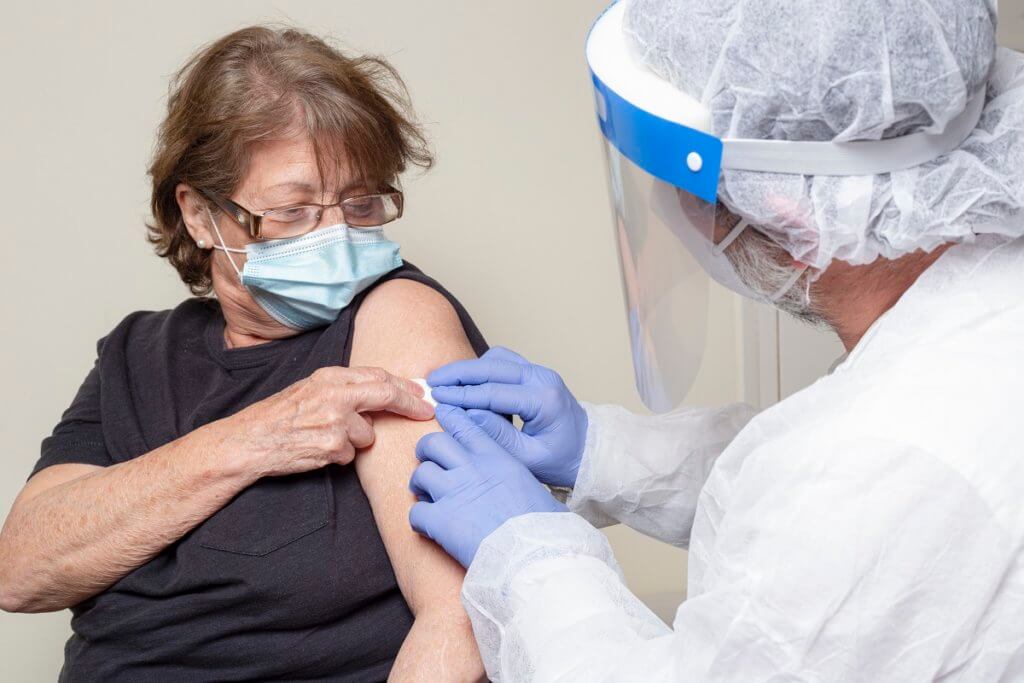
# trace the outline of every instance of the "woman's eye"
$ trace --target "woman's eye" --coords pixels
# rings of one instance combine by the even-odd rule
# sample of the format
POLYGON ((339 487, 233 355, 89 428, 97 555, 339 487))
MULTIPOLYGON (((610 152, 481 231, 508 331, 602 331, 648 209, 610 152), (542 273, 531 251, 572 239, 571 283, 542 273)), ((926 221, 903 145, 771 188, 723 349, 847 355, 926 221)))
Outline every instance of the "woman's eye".
POLYGON ((295 207, 293 208, 285 209, 274 213, 274 219, 285 222, 301 220, 307 215, 307 207, 295 207))
POLYGON ((356 215, 367 215, 372 213, 374 209, 374 203, 371 199, 370 200, 362 201, 346 204, 346 210, 356 215))

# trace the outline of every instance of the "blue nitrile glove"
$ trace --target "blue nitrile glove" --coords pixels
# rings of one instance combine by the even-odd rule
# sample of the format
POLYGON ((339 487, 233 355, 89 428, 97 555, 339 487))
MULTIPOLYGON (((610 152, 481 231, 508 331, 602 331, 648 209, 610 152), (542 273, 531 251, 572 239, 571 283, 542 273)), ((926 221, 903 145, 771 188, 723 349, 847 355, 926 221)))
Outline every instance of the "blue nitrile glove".
POLYGON ((410 524, 414 530, 434 540, 465 567, 469 567, 482 541, 508 519, 533 512, 566 512, 567 508, 556 500, 525 466, 510 455, 459 408, 441 405, 437 409, 437 419, 446 432, 428 434, 417 443, 416 454, 421 463, 412 475, 410 488, 420 500, 410 511, 410 524))
POLYGON ((434 400, 467 409, 469 417, 505 449, 523 463, 543 483, 554 486, 571 487, 575 484, 586 440, 588 424, 587 414, 557 373, 547 368, 530 363, 516 353, 504 348, 492 348, 479 359, 454 362, 433 372, 428 379, 434 400), (521 432, 498 414, 512 414, 520 416, 525 424, 521 432))

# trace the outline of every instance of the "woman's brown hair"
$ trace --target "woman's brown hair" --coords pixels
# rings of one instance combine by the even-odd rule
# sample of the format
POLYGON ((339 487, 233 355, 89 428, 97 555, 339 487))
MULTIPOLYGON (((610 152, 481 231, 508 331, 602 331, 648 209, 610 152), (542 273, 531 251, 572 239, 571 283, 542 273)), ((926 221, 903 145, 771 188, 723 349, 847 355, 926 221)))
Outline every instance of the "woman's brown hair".
POLYGON ((300 132, 308 136, 314 148, 321 177, 327 178, 329 165, 345 159, 351 172, 370 186, 393 182, 410 164, 427 169, 433 162, 423 134, 412 117, 407 90, 394 68, 381 58, 346 55, 315 36, 292 28, 275 29, 257 26, 235 31, 197 52, 171 81, 167 116, 159 128, 156 150, 149 170, 152 181, 151 208, 154 220, 148 227, 148 238, 160 256, 168 259, 194 294, 203 295, 211 290, 210 252, 197 247, 186 230, 176 198, 177 184, 229 197, 245 173, 252 144, 300 132))

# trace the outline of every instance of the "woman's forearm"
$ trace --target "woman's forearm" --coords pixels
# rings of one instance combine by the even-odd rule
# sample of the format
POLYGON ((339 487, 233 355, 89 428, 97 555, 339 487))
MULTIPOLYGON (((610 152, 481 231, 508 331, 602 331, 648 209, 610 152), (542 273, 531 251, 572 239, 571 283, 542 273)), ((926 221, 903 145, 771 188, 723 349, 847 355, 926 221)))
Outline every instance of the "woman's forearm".
POLYGON ((71 606, 103 590, 159 553, 263 476, 283 476, 351 462, 356 449, 373 444, 374 432, 362 412, 396 413, 420 421, 432 416, 432 408, 420 399, 422 392, 415 384, 372 368, 324 368, 278 393, 151 452, 124 463, 70 477, 50 472, 64 466, 49 467, 30 481, 16 501, 0 536, 0 607, 9 611, 51 611, 71 606))
POLYGON ((356 459, 356 469, 371 506, 400 588, 415 618, 414 624, 397 657, 389 680, 393 683, 406 683, 424 681, 451 683, 482 680, 484 669, 468 617, 459 597, 465 571, 436 544, 412 532, 408 522, 408 513, 416 499, 406 485, 415 466, 415 442, 424 434, 437 429, 436 423, 413 423, 388 416, 374 419, 378 437, 373 447, 362 452, 356 459))
POLYGON ((413 627, 403 644, 389 677, 389 683, 409 683, 425 681, 451 683, 475 682, 484 680, 484 670, 468 617, 459 603, 451 609, 429 609, 417 614, 413 627))
POLYGON ((20 501, 16 501, 0 535, 0 606, 11 611, 43 612, 64 609, 98 593, 143 564, 215 512, 241 490, 255 482, 255 475, 233 454, 245 451, 228 445, 237 437, 221 423, 213 423, 147 454, 124 463, 100 469, 37 492, 27 488, 20 501))

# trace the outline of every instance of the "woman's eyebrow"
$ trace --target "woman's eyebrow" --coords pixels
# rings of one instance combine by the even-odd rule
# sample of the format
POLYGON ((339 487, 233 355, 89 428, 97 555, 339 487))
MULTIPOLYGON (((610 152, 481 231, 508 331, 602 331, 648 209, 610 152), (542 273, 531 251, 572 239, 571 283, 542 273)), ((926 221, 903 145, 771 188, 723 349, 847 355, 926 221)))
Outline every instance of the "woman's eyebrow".
POLYGON ((286 189, 303 192, 312 193, 318 192, 319 189, 308 183, 296 181, 287 181, 285 182, 277 183, 263 188, 263 192, 286 189))
MULTIPOLYGON (((262 189, 261 194, 284 191, 292 191, 312 195, 320 195, 320 188, 305 182, 295 181, 286 181, 268 186, 262 189)), ((370 192, 365 182, 355 181, 338 190, 336 194, 339 198, 345 196, 354 191, 370 192)))

